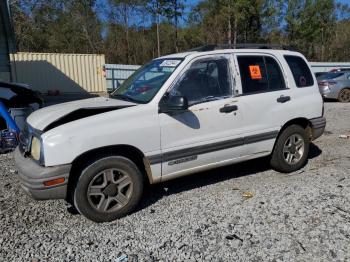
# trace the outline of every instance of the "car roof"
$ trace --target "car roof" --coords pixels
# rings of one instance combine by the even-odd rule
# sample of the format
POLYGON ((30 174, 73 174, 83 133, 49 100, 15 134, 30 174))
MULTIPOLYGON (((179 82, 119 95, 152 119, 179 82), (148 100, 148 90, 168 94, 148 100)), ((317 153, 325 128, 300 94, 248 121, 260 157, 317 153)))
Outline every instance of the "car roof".
POLYGON ((288 50, 270 49, 215 49, 217 50, 207 51, 191 51, 179 53, 176 53, 164 56, 157 58, 158 59, 173 59, 178 58, 183 59, 189 57, 193 58, 199 56, 210 55, 214 54, 235 53, 261 53, 275 55, 273 54, 292 55, 296 55, 300 56, 301 54, 297 52, 288 50))

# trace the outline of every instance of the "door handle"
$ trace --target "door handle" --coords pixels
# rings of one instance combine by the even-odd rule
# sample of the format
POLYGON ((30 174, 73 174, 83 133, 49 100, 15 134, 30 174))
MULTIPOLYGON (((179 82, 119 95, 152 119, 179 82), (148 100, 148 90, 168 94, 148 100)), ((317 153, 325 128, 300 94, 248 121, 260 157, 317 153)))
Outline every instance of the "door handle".
POLYGON ((280 96, 281 97, 277 98, 277 102, 279 103, 283 103, 287 102, 291 100, 291 97, 289 96, 282 96, 284 95, 280 96))
POLYGON ((225 105, 224 107, 220 108, 220 113, 229 113, 235 111, 236 111, 238 110, 238 106, 236 105, 225 105))

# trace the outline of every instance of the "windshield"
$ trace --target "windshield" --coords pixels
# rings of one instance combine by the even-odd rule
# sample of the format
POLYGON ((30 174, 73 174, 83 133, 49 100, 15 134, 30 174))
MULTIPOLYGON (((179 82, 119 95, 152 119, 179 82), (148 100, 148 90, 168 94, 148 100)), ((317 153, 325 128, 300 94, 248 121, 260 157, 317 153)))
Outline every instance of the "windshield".
POLYGON ((182 59, 178 59, 158 59, 154 60, 147 64, 142 67, 129 77, 117 90, 111 94, 111 97, 138 103, 148 103, 154 97, 165 82, 179 65, 182 61, 182 59))
POLYGON ((337 78, 345 74, 343 73, 329 73, 322 75, 319 77, 318 76, 318 80, 328 80, 337 78))

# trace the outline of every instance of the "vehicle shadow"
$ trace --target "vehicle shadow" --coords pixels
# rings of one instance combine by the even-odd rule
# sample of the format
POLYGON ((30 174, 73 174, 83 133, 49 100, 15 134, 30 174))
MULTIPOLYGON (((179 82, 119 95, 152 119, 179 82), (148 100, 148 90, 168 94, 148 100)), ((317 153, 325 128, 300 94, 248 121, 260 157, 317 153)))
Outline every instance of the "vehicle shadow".
POLYGON ((190 111, 186 111, 186 112, 174 115, 171 115, 171 117, 172 117, 181 123, 193 129, 198 129, 200 128, 200 124, 199 120, 196 115, 192 112, 190 111))
POLYGON ((310 146, 308 158, 309 160, 317 157, 322 154, 322 150, 316 145, 313 143, 311 143, 310 146))
MULTIPOLYGON (((139 206, 135 212, 137 212, 152 205, 165 196, 167 196, 188 191, 193 189, 215 184, 232 179, 247 176, 254 175, 271 169, 268 156, 263 158, 255 159, 240 163, 214 169, 207 171, 201 172, 169 181, 162 183, 146 187, 143 198, 139 206)), ((316 145, 311 142, 308 160, 315 158, 322 154, 322 150, 316 145)))
POLYGON ((340 102, 336 99, 324 98, 324 102, 331 103, 338 103, 340 102))

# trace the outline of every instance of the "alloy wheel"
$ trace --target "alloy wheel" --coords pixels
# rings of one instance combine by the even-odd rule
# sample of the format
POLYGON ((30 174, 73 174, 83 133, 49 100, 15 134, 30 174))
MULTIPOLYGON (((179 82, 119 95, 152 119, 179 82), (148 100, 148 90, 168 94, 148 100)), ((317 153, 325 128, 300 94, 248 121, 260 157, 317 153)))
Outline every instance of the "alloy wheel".
POLYGON ((284 144, 283 151, 283 155, 284 159, 288 164, 293 165, 299 162, 302 158, 304 154, 305 148, 305 144, 302 136, 298 134, 292 134, 294 135, 289 136, 284 144))
POLYGON ((122 208, 127 205, 132 195, 133 191, 133 182, 128 174, 120 170, 112 168, 114 169, 107 169, 97 174, 91 181, 88 187, 87 193, 87 197, 90 205, 100 212, 113 212, 118 210, 122 208))
POLYGON ((350 89, 343 89, 339 95, 339 96, 340 99, 338 99, 342 102, 350 102, 350 89))

